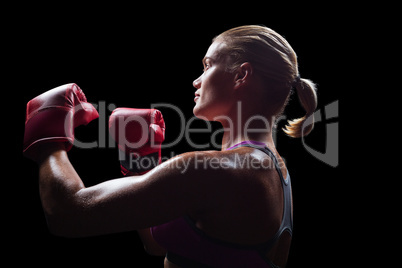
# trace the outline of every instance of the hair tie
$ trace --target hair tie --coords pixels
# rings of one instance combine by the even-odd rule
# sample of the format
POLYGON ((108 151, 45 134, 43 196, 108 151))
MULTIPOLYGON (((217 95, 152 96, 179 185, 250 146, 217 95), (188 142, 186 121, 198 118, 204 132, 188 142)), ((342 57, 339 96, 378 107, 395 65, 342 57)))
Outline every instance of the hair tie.
POLYGON ((292 89, 296 90, 297 83, 298 84, 299 84, 301 79, 300 74, 299 75, 298 74, 294 80, 291 85, 292 87, 292 89))

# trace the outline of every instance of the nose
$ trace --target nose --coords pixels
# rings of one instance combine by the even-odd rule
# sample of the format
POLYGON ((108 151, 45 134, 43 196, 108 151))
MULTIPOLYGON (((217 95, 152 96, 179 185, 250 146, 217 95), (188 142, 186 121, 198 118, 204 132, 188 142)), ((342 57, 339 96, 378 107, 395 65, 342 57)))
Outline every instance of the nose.
POLYGON ((201 76, 199 77, 193 81, 193 86, 197 89, 199 89, 201 86, 201 76))

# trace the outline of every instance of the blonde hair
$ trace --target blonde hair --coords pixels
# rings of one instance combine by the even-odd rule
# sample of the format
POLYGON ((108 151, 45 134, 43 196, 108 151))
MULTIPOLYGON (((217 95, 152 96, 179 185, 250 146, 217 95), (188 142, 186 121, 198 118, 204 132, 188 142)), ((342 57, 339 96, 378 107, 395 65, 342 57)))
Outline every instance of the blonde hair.
POLYGON ((306 113, 304 117, 288 121, 288 125, 282 130, 291 137, 301 137, 307 135, 313 129, 314 121, 314 112, 317 106, 316 85, 310 80, 300 78, 298 67, 297 57, 294 51, 288 42, 280 35, 271 29, 264 26, 248 25, 234 28, 226 31, 214 38, 213 41, 219 40, 224 42, 226 46, 221 51, 221 56, 228 56, 228 63, 227 70, 233 72, 245 62, 249 62, 253 66, 253 70, 263 78, 267 87, 266 94, 268 103, 269 111, 272 115, 277 116, 282 113, 288 101, 292 87, 296 90, 300 102, 306 113))

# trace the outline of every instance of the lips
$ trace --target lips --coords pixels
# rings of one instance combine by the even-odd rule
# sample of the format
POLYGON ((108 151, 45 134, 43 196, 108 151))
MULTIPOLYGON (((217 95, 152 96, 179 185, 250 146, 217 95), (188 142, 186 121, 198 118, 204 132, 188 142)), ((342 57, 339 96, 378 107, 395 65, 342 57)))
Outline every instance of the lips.
POLYGON ((195 102, 200 98, 200 94, 196 93, 195 92, 195 96, 194 100, 195 102))

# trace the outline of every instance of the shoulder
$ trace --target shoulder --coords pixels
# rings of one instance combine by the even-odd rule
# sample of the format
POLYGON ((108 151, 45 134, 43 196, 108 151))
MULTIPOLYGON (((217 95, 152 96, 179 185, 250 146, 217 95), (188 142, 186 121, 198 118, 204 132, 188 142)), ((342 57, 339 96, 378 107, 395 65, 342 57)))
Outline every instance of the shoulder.
POLYGON ((190 175, 205 175, 205 173, 211 173, 214 169, 215 171, 222 170, 222 166, 226 169, 231 166, 228 164, 231 163, 232 159, 229 154, 226 154, 219 151, 194 151, 181 154, 170 159, 162 163, 158 168, 170 171, 177 174, 190 175))
POLYGON ((269 172, 265 172, 266 168, 262 165, 263 159, 267 158, 264 153, 255 151, 251 148, 239 148, 239 149, 228 151, 197 151, 181 154, 162 163, 144 176, 143 181, 144 189, 150 188, 146 192, 159 197, 169 196, 169 198, 164 198, 162 202, 172 203, 172 199, 180 203, 173 206, 179 207, 185 205, 187 213, 197 213, 201 211, 212 210, 216 209, 217 203, 227 202, 223 200, 237 200, 239 195, 248 196, 262 196, 267 181, 266 177, 271 176, 269 172))
POLYGON ((237 168, 235 164, 236 160, 234 156, 225 152, 217 151, 194 151, 181 154, 165 161, 151 171, 148 177, 151 178, 155 175, 161 180, 168 177, 172 182, 176 181, 184 186, 188 184, 202 186, 199 184, 206 185, 209 180, 211 183, 210 187, 217 182, 223 180, 216 180, 230 176, 237 168))
POLYGON ((160 165, 160 168, 177 174, 190 176, 190 178, 202 178, 203 180, 214 179, 218 176, 222 178, 229 176, 242 177, 246 177, 260 172, 264 172, 268 169, 272 169, 273 165, 272 159, 264 153, 257 149, 246 147, 242 147, 237 149, 226 151, 197 151, 185 153, 177 156, 166 161, 160 165))

